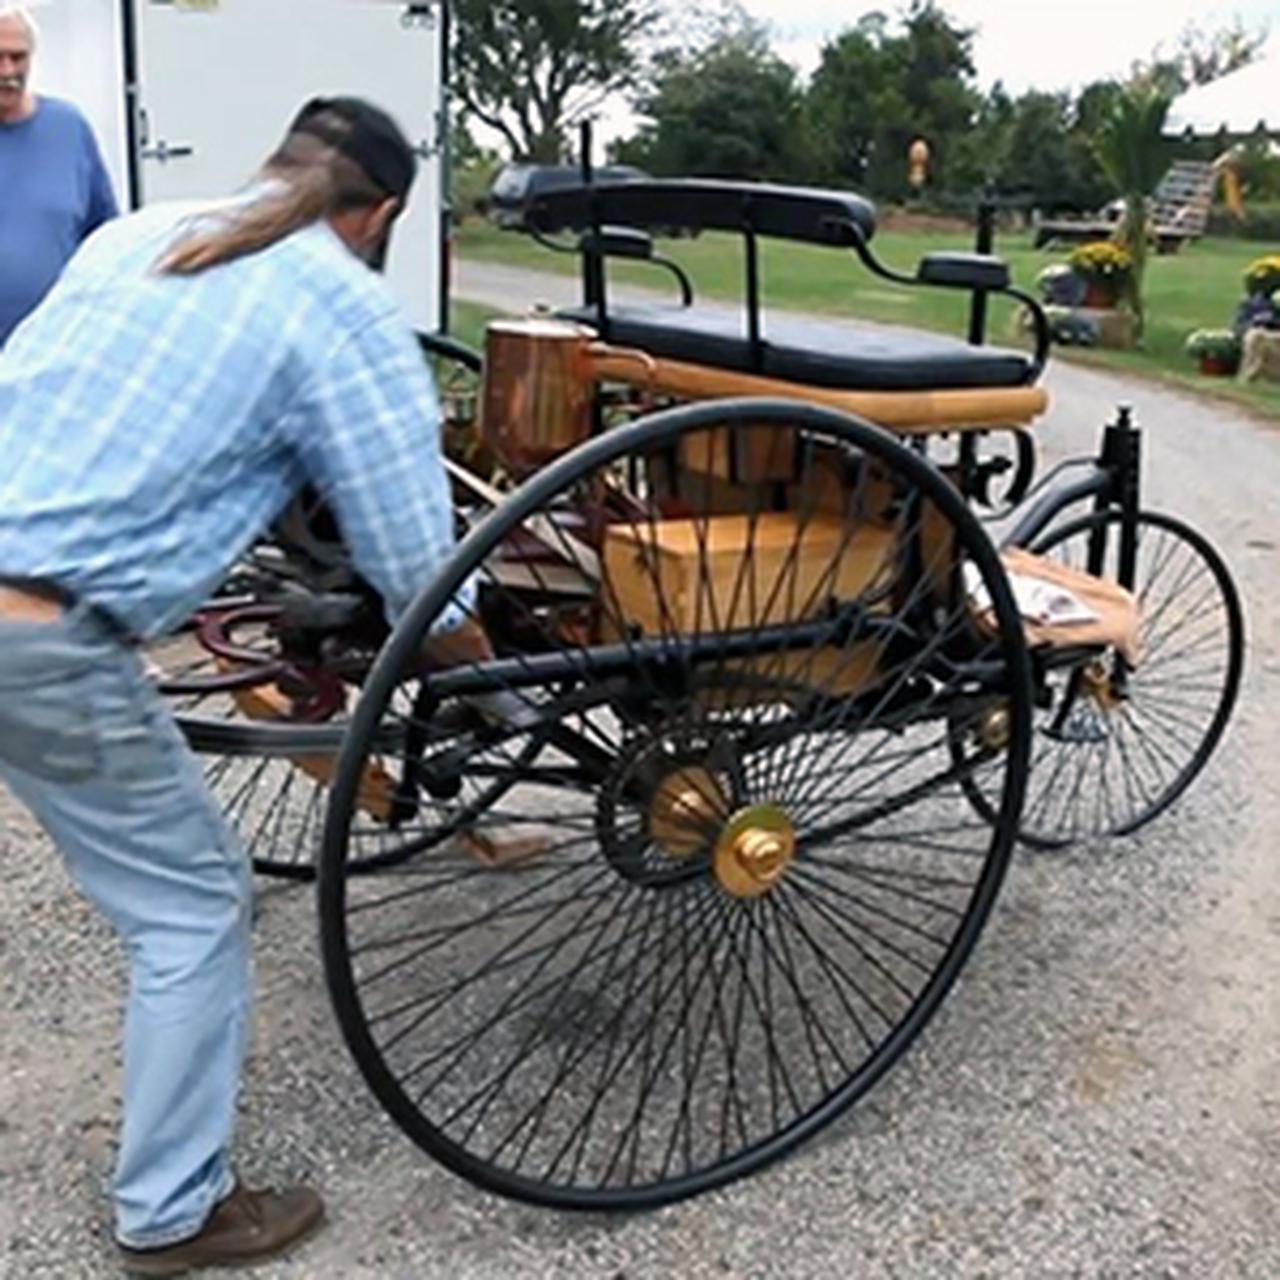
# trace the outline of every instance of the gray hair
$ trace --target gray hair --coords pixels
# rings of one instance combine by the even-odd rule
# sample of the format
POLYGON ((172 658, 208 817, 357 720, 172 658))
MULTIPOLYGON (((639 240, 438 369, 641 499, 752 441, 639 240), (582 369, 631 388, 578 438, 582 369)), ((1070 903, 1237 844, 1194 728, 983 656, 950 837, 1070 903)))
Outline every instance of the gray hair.
POLYGON ((0 0, 0 20, 7 18, 14 18, 26 28, 30 47, 34 52, 39 36, 39 27, 29 7, 24 3, 17 3, 12 0, 0 0))

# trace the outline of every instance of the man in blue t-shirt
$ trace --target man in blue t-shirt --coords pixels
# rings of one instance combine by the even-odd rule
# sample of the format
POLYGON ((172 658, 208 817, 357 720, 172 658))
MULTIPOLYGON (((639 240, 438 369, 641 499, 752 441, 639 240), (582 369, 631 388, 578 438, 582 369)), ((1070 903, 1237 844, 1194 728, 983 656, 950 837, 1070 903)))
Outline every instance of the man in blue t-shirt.
POLYGON ((36 40, 36 26, 23 6, 0 2, 0 348, 22 319, 41 301, 83 239, 117 212, 116 201, 92 129, 77 109, 68 102, 31 93, 28 83, 36 40))

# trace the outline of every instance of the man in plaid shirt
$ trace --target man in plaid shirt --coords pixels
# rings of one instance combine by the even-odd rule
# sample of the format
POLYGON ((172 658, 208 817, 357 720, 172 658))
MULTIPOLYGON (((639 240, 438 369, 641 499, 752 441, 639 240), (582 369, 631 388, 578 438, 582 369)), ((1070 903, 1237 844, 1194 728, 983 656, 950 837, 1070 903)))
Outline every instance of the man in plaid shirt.
POLYGON ((313 1190, 249 1191, 236 1181, 228 1154, 250 1016, 249 865, 204 788, 201 771, 143 672, 132 640, 157 635, 188 617, 303 483, 313 484, 332 507, 357 567, 397 614, 452 550, 452 510, 441 460, 436 396, 411 333, 375 272, 414 177, 414 154, 390 117, 358 99, 309 102, 251 190, 216 207, 158 207, 107 225, 86 243, 41 307, 16 329, 0 361, 0 777, 51 833, 80 887, 107 915, 125 942, 133 968, 125 1037, 124 1119, 115 1186, 117 1238, 126 1268, 142 1274, 176 1274, 193 1266, 251 1262, 284 1250, 320 1224, 324 1207, 313 1190))

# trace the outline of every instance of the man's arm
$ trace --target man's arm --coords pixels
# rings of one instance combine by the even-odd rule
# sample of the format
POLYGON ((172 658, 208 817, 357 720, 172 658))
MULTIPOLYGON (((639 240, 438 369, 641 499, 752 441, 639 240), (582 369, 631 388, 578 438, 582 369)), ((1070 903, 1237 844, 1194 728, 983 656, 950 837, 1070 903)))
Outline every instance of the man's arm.
POLYGON ((289 442, 299 456, 308 475, 335 512, 345 542, 361 572, 381 593, 389 616, 393 621, 440 569, 454 547, 454 524, 450 488, 441 460, 440 420, 436 390, 412 335, 396 314, 347 337, 314 375, 288 425, 289 442))
POLYGON ((83 121, 83 144, 89 177, 88 193, 80 237, 82 241, 104 223, 118 216, 118 203, 96 137, 87 121, 83 121))

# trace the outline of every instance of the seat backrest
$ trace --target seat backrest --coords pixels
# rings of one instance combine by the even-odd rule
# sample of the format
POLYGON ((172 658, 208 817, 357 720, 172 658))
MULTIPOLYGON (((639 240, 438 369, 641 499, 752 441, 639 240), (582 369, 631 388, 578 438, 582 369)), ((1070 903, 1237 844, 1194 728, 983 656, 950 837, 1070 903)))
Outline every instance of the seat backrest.
POLYGON ((856 194, 830 190, 711 180, 657 180, 583 185, 542 194, 531 202, 527 221, 547 235, 612 223, 651 229, 671 228, 742 232, 844 248, 859 238, 868 242, 874 234, 876 222, 874 205, 856 194))

